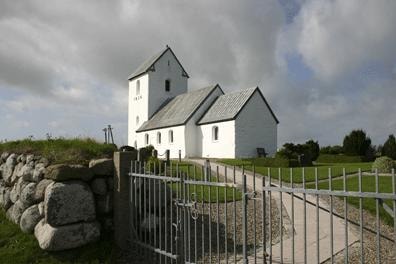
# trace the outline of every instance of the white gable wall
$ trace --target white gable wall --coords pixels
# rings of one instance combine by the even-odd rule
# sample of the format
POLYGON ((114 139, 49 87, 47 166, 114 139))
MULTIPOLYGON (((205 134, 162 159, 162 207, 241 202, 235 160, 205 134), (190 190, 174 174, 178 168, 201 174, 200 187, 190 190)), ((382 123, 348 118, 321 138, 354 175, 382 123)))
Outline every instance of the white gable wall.
MULTIPOLYGON (((177 127, 166 128, 153 130, 142 132, 137 133, 138 141, 143 143, 143 145, 138 147, 143 147, 147 146, 145 143, 145 134, 149 134, 149 141, 148 145, 152 145, 158 152, 158 154, 164 154, 167 149, 170 149, 170 158, 178 158, 179 149, 183 159, 186 155, 185 146, 186 146, 185 141, 185 126, 175 126, 177 127), (173 132, 173 139, 174 139, 173 143, 169 143, 169 132, 171 129, 173 132), (161 134, 161 144, 158 144, 157 139, 157 134, 159 131, 161 134)), ((159 158, 166 158, 163 156, 159 156, 159 158)))
POLYGON ((170 50, 167 50, 162 56, 154 65, 155 71, 149 71, 149 91, 150 101, 148 107, 148 116, 151 117, 167 99, 187 92, 188 79, 186 76, 182 76, 183 70, 179 64, 176 59, 172 54, 170 50), (171 87, 169 92, 165 92, 165 80, 169 79, 171 83, 171 87))
POLYGON ((217 123, 208 124, 199 126, 202 134, 202 157, 215 158, 235 158, 235 122, 235 120, 228 121, 217 123), (212 137, 212 130, 214 126, 218 126, 219 130, 218 134, 219 138, 217 141, 214 141, 212 137))
POLYGON ((256 148, 260 147, 264 147, 266 151, 269 155, 273 155, 276 153, 277 145, 277 124, 265 103, 260 96, 259 92, 256 91, 236 118, 235 123, 235 153, 236 157, 253 157, 257 156, 257 152, 256 148))
POLYGON ((129 93, 128 116, 128 145, 133 147, 136 140, 138 144, 138 147, 142 147, 142 142, 137 141, 136 133, 135 131, 142 125, 144 121, 147 121, 149 117, 148 114, 148 97, 149 99, 148 89, 149 81, 148 74, 144 74, 138 78, 129 81, 129 93), (136 86, 139 79, 140 85, 140 92, 137 96, 136 90, 136 86), (139 118, 139 124, 136 124, 136 119, 137 115, 139 118))
POLYGON ((186 150, 186 157, 199 157, 202 155, 202 151, 203 137, 202 131, 196 123, 202 116, 207 109, 211 106, 218 96, 223 94, 222 90, 218 86, 209 96, 205 101, 198 109, 191 118, 186 124, 185 134, 186 150))

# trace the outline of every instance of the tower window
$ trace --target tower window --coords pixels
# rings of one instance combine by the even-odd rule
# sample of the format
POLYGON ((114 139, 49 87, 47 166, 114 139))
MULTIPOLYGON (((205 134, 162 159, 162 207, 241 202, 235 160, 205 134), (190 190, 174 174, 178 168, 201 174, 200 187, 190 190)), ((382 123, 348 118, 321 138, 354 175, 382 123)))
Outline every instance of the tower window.
POLYGON ((171 86, 170 80, 165 80, 165 90, 166 92, 170 92, 171 86))
POLYGON ((145 137, 145 145, 148 145, 149 143, 149 136, 146 132, 145 137))
POLYGON ((136 95, 140 95, 140 80, 137 80, 136 83, 136 95))
POLYGON ((214 141, 218 141, 219 131, 219 130, 218 126, 213 126, 212 131, 212 140, 214 141))
POLYGON ((139 116, 136 116, 136 126, 140 125, 139 124, 139 116))
POLYGON ((173 135, 173 130, 169 130, 169 134, 168 135, 169 139, 169 143, 173 143, 174 140, 173 135))
POLYGON ((157 143, 158 145, 161 144, 161 133, 159 132, 157 132, 157 143))

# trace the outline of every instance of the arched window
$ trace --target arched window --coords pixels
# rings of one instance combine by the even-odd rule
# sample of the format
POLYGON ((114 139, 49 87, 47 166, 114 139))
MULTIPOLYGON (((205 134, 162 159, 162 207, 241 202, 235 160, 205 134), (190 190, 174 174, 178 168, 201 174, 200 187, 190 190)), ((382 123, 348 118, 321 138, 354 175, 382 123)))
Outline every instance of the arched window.
POLYGON ((218 126, 213 126, 212 129, 212 140, 214 141, 218 141, 219 135, 219 130, 218 126))
POLYGON ((173 143, 174 140, 173 135, 173 130, 169 130, 168 134, 169 142, 169 143, 173 143))
POLYGON ((171 83, 169 79, 167 80, 165 80, 165 90, 166 92, 170 92, 171 87, 171 83))
POLYGON ((137 80, 136 83, 136 95, 140 95, 140 80, 137 80))
POLYGON ((157 132, 157 144, 161 144, 161 133, 159 132, 157 132))
POLYGON ((139 124, 139 116, 136 116, 136 126, 140 125, 139 124))
POLYGON ((149 143, 149 136, 146 132, 145 137, 145 145, 148 145, 149 143))

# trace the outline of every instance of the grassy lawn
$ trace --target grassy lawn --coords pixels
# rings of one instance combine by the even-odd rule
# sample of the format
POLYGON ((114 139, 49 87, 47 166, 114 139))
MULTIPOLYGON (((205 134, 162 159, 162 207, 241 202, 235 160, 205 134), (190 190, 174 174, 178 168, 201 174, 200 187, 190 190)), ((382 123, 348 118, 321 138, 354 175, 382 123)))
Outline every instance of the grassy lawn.
POLYGON ((111 263, 113 245, 111 235, 103 235, 100 241, 85 246, 77 249, 51 253, 41 250, 33 234, 26 234, 20 231, 19 227, 6 219, 4 211, 0 209, 0 263, 44 263, 48 264, 55 263, 111 263))
MULTIPOLYGON (((194 185, 188 184, 188 189, 186 195, 192 196, 190 195, 195 192, 197 201, 201 202, 201 201, 214 203, 218 201, 222 203, 223 202, 229 202, 233 201, 234 196, 233 191, 235 188, 235 200, 242 200, 242 194, 237 188, 227 187, 212 187, 204 185, 194 185)), ((189 163, 183 162, 171 162, 172 169, 168 168, 167 175, 170 175, 170 171, 172 170, 172 176, 176 177, 176 168, 178 164, 179 170, 187 174, 187 178, 192 179, 199 181, 204 180, 204 176, 200 166, 196 166, 194 171, 194 165, 189 163)), ((211 182, 224 182, 224 179, 222 180, 212 175, 210 179, 211 182)), ((176 192, 179 188, 178 184, 172 184, 172 189, 176 192)))
MULTIPOLYGON (((303 170, 305 173, 305 178, 306 182, 310 182, 315 181, 315 167, 318 171, 318 179, 324 179, 328 178, 330 167, 332 177, 341 176, 343 172, 343 168, 345 168, 347 174, 352 173, 358 172, 359 167, 364 171, 370 171, 372 163, 370 162, 366 162, 364 163, 319 163, 312 167, 302 168, 280 168, 280 173, 283 181, 290 182, 290 175, 292 169, 293 177, 293 182, 298 183, 303 183, 303 170)), ((252 161, 248 159, 222 159, 218 161, 229 166, 236 166, 240 168, 243 166, 246 170, 253 171, 253 166, 252 161)), ((268 167, 259 166, 255 166, 256 172, 263 175, 268 176, 268 167)), ((279 179, 279 168, 270 168, 271 177, 277 180, 279 179)))
POLYGON ((28 139, 12 141, 0 143, 0 153, 6 151, 10 153, 16 153, 20 154, 23 153, 41 155, 50 160, 52 164, 58 163, 81 164, 88 164, 89 160, 95 158, 112 157, 114 150, 116 150, 116 146, 109 144, 102 144, 93 139, 87 138, 77 138, 71 139, 55 138, 57 139, 41 140, 30 140, 28 139))
MULTIPOLYGON (((392 177, 380 176, 378 182, 379 188, 379 192, 384 193, 392 193, 392 177)), ((362 192, 375 192, 375 176, 362 176, 362 192)), ((363 207, 370 212, 375 215, 376 213, 376 203, 375 199, 363 198, 363 207)), ((347 190, 352 191, 359 191, 359 181, 357 176, 353 177, 347 178, 347 190)), ((393 225, 393 218, 385 211, 380 204, 380 216, 388 225, 393 225)), ((332 190, 343 190, 344 188, 343 179, 337 179, 332 181, 332 190)), ((349 197, 351 198, 347 198, 347 202, 358 208, 359 208, 359 198, 349 197)), ((328 182, 319 183, 319 189, 328 189, 329 187, 328 182)), ((390 207, 393 208, 393 203, 390 199, 384 202, 390 207)), ((315 188, 315 184, 308 184, 306 188, 315 188)))

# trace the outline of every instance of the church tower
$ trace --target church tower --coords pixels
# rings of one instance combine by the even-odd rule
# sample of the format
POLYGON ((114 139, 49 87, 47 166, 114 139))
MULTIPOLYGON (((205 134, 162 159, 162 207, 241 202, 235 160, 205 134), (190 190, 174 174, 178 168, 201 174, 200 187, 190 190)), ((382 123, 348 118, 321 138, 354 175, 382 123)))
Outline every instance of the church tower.
POLYGON ((144 147, 147 142, 139 142, 136 131, 144 122, 148 120, 165 104, 172 98, 176 96, 187 92, 189 76, 173 52, 170 47, 166 46, 166 48, 140 65, 134 73, 129 76, 129 92, 128 127, 128 145, 139 148, 144 147))

